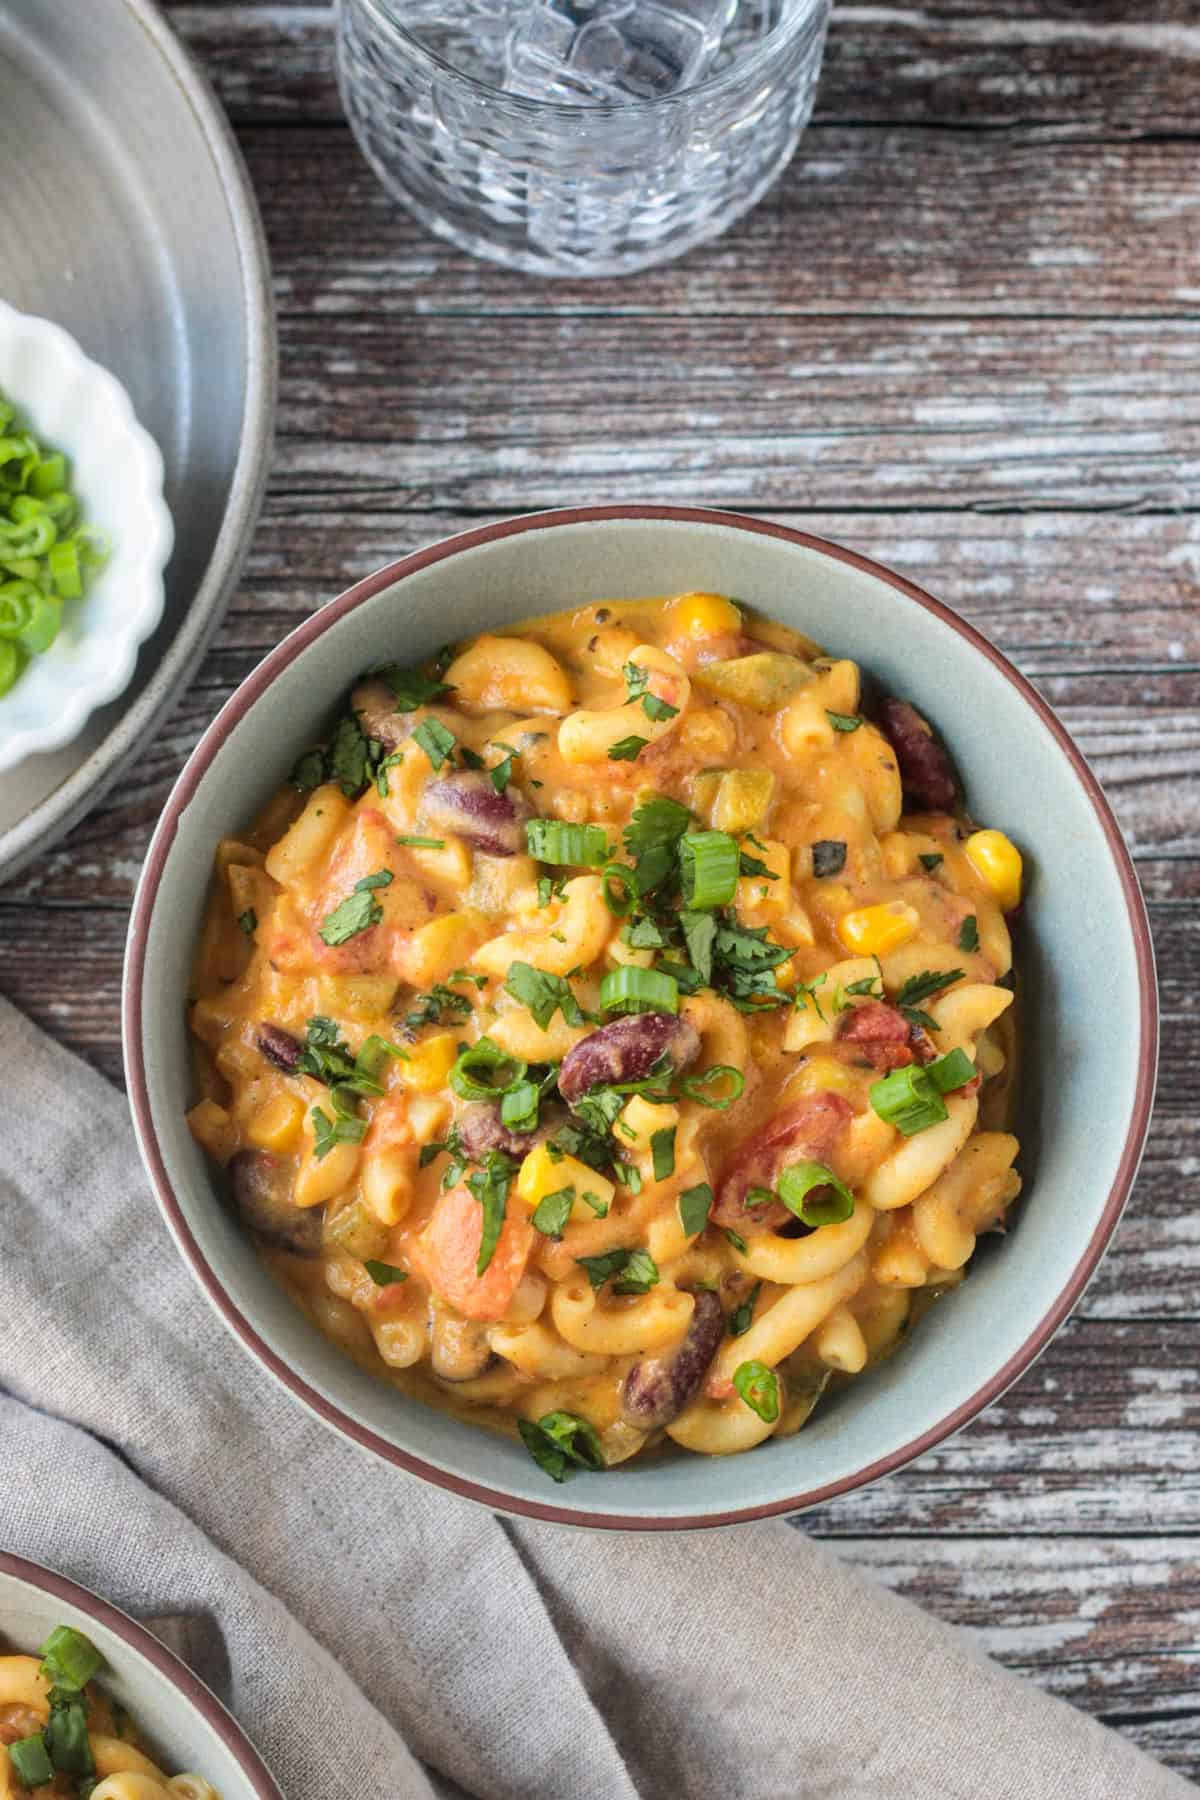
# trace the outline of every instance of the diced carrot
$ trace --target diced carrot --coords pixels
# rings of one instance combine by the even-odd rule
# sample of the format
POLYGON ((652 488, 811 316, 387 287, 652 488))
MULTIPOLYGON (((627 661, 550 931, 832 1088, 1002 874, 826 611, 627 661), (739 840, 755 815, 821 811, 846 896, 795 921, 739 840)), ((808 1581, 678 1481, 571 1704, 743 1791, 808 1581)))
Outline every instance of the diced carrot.
POLYGON ((492 1257, 482 1277, 475 1273, 483 1232, 483 1208, 463 1183, 441 1194, 429 1222, 413 1246, 411 1260, 437 1294, 469 1319, 496 1321, 504 1315, 523 1276, 535 1237, 531 1225, 511 1208, 506 1218, 492 1257))

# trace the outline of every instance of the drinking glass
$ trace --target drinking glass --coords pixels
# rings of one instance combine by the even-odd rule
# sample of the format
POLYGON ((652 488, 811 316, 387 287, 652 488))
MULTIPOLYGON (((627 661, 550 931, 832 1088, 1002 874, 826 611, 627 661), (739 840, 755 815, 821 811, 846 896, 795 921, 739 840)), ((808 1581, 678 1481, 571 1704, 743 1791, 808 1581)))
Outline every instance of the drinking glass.
POLYGON ((384 185, 433 231, 475 254, 524 271, 553 276, 614 276, 667 261, 718 235, 758 201, 787 165, 812 110, 831 0, 338 0, 338 79, 350 124, 366 158, 384 185))

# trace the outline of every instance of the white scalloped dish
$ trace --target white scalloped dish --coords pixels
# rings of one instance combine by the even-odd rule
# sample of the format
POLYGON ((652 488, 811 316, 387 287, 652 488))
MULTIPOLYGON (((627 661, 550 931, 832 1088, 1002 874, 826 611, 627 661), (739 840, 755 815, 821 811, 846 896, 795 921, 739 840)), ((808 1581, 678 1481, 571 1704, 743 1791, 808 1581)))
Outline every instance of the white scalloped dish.
POLYGON ((164 570, 173 546, 174 528, 163 494, 163 462, 157 445, 136 419, 130 398, 113 375, 88 359, 67 332, 48 321, 19 313, 0 301, 0 390, 43 444, 63 452, 68 457, 71 487, 87 524, 102 533, 111 547, 108 562, 89 582, 83 598, 67 603, 60 633, 49 650, 33 658, 11 690, 0 699, 0 773, 35 753, 59 749, 72 741, 94 709, 118 697, 132 678, 139 648, 160 622, 164 604, 164 570))

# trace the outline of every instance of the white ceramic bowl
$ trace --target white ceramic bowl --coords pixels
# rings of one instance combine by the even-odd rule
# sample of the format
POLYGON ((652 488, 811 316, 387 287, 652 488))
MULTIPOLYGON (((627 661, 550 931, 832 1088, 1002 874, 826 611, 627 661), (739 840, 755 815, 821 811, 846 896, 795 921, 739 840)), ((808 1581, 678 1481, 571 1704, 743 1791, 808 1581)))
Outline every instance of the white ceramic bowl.
POLYGON ((66 1624, 84 1633, 102 1653, 108 1666, 99 1679, 106 1692, 130 1713, 150 1752, 173 1772, 192 1771, 205 1777, 225 1800, 284 1800, 281 1791, 236 1721, 186 1665, 140 1624, 88 1590, 40 1564, 0 1550, 0 1642, 5 1651, 35 1652, 57 1625, 66 1624))
POLYGON ((156 444, 138 422, 128 395, 113 375, 87 358, 68 332, 46 320, 19 313, 0 301, 0 393, 17 407, 21 420, 44 444, 68 456, 71 489, 80 502, 85 522, 106 536, 112 551, 105 568, 91 580, 83 599, 67 603, 60 635, 48 651, 34 657, 9 693, 0 698, 0 772, 13 768, 31 754, 58 749, 71 742, 94 709, 118 697, 132 678, 139 647, 158 625, 164 606, 163 573, 173 546, 174 528, 163 494, 163 460, 156 444))
POLYGON ((606 506, 498 522, 428 548, 369 577, 303 623, 244 682, 202 738, 169 800, 145 862, 130 929, 124 1004, 126 1066, 135 1127, 168 1224, 204 1290, 244 1347, 320 1418, 397 1466, 502 1510, 590 1526, 665 1528, 732 1522, 811 1506, 902 1466, 971 1420, 1033 1362, 1077 1300, 1111 1236, 1135 1174, 1152 1104, 1156 1050, 1155 984, 1150 936, 1136 878, 1115 821, 1086 763, 1047 704, 1000 653, 952 611, 902 578, 852 552, 767 521, 677 507, 606 506), (222 1185, 185 1125, 193 1093, 185 998, 216 845, 256 813, 363 669, 392 658, 415 663, 449 641, 541 612, 615 598, 698 589, 729 593, 863 663, 888 691, 909 698, 936 723, 953 753, 975 816, 1007 828, 1021 844, 1032 880, 1015 939, 1022 1011, 1021 1169, 1027 1183, 1011 1233, 980 1256, 963 1290, 930 1314, 896 1355, 825 1405, 799 1434, 726 1459, 664 1454, 553 1487, 517 1442, 426 1407, 360 1368, 314 1328, 273 1281, 222 1200, 222 1185))

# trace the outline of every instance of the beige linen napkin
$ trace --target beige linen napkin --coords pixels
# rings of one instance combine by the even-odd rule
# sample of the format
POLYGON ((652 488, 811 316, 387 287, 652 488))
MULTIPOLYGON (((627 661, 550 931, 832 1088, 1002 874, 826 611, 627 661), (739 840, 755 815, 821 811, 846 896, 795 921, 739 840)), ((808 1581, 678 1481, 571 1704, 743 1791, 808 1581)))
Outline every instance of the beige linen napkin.
POLYGON ((142 1617, 209 1614, 225 1642, 231 1703, 292 1800, 412 1800, 459 1793, 499 1800, 1122 1800, 1171 1800, 1197 1791, 1097 1724, 977 1656, 968 1639, 865 1581, 785 1523, 667 1537, 618 1536, 508 1522, 401 1475, 316 1424, 245 1357, 210 1311, 172 1246, 144 1182, 121 1096, 0 1001, 0 1063, 7 1076, 0 1164, 0 1544, 54 1565, 142 1617))

